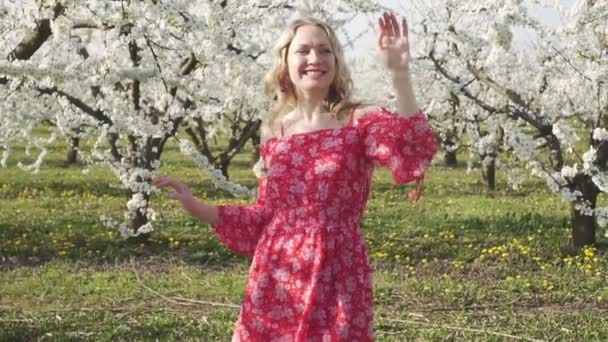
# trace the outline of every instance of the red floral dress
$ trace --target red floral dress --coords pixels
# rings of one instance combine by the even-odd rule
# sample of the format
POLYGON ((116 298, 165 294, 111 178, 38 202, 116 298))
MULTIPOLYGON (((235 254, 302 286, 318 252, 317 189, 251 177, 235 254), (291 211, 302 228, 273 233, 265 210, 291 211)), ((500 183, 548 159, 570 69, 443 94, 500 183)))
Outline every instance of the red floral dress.
POLYGON ((373 341, 373 314, 372 273, 365 244, 359 226, 369 193, 374 164, 389 167, 396 183, 406 183, 421 179, 438 146, 424 113, 408 117, 399 116, 383 108, 365 114, 354 124, 335 129, 326 129, 283 137, 272 138, 262 145, 261 153, 268 170, 267 176, 260 179, 257 202, 253 205, 228 205, 219 207, 219 223, 213 226, 218 237, 227 247, 239 254, 253 255, 247 288, 232 341, 373 341))

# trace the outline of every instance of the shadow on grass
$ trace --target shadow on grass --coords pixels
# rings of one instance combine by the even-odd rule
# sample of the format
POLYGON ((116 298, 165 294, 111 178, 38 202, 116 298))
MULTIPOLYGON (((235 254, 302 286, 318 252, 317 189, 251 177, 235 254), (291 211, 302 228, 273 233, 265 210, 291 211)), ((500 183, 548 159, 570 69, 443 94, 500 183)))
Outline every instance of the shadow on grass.
MULTIPOLYGON (((522 187, 518 190, 514 190, 506 185, 499 185, 497 190, 493 191, 488 190, 487 186, 480 182, 472 182, 468 179, 462 182, 444 183, 425 181, 424 185, 424 189, 426 196, 441 197, 454 197, 473 196, 491 198, 498 198, 502 197, 513 198, 519 198, 537 194, 540 192, 546 192, 548 196, 559 196, 556 194, 552 194, 540 185, 531 185, 522 187)), ((413 188, 413 184, 402 185, 394 184, 391 179, 391 182, 382 182, 376 181, 373 185, 373 191, 380 193, 396 191, 404 195, 404 198, 407 198, 407 193, 413 188)))
MULTIPOLYGON (((51 181, 43 179, 44 180, 32 180, 16 183, 12 183, 10 189, 0 192, 0 199, 15 199, 26 194, 30 194, 34 191, 47 194, 60 195, 68 190, 72 196, 85 195, 98 197, 107 196, 125 199, 129 197, 127 190, 117 187, 117 180, 112 180, 112 185, 108 182, 93 181, 89 182, 84 179, 83 180, 66 182, 67 181, 51 181)), ((218 188, 209 180, 202 180, 200 181, 187 181, 195 193, 204 191, 211 199, 236 198, 227 191, 218 188)), ((248 181, 243 185, 249 188, 256 188, 255 180, 248 181)))
POLYGON ((232 327, 238 312, 228 309, 210 311, 201 319, 199 310, 192 309, 193 313, 182 309, 178 316, 170 309, 164 311, 149 305, 138 308, 110 308, 103 310, 96 308, 85 308, 87 311, 67 310, 57 313, 28 313, 28 319, 0 321, 0 341, 41 341, 45 340, 56 341, 126 341, 130 340, 139 341, 218 341, 229 340, 232 331, 232 327), (125 313, 129 314, 129 320, 125 319, 125 313), (61 319, 56 318, 61 314, 61 319))
POLYGON ((48 192, 54 194, 61 194, 68 190, 75 195, 91 194, 98 196, 103 196, 103 195, 120 197, 122 196, 126 196, 126 190, 111 186, 109 183, 96 181, 97 182, 87 182, 86 180, 69 182, 61 181, 50 181, 47 179, 43 179, 39 180, 24 180, 23 182, 13 183, 9 191, 4 191, 1 198, 12 199, 16 198, 24 193, 30 192, 33 188, 37 191, 48 192))
POLYGON ((160 229, 152 233, 145 242, 135 242, 121 238, 117 232, 103 227, 95 220, 54 220, 52 225, 11 225, 0 222, 0 268, 11 268, 38 265, 57 260, 63 260, 93 265, 126 262, 132 257, 170 259, 188 264, 219 268, 245 260, 248 258, 235 255, 225 248, 208 228, 198 226, 193 219, 182 224, 193 229, 185 228, 181 226, 160 229))
POLYGON ((569 218, 533 212, 505 212, 486 216, 464 217, 447 216, 445 212, 427 212, 423 215, 410 208, 409 213, 381 214, 371 215, 363 221, 362 228, 370 242, 371 252, 389 252, 385 248, 392 250, 394 255, 402 251, 414 260, 433 257, 452 260, 467 255, 466 260, 478 254, 477 248, 482 248, 506 244, 516 239, 527 244, 529 238, 543 246, 547 254, 568 255, 569 237, 569 218))
POLYGON ((567 217, 562 217, 531 212, 507 212, 502 215, 489 215, 486 217, 478 217, 459 220, 446 221, 447 226, 457 227, 460 232, 474 232, 476 235, 490 232, 505 234, 511 236, 517 235, 526 236, 530 234, 536 234, 540 231, 544 232, 552 230, 563 230, 569 226, 569 221, 567 217))
POLYGON ((382 231, 386 231, 386 226, 399 232, 407 232, 413 230, 427 231, 449 230, 462 235, 481 236, 491 233, 499 233, 512 236, 517 235, 526 236, 532 233, 536 234, 540 231, 555 230, 563 230, 570 227, 569 216, 530 210, 526 211, 488 211, 486 215, 472 216, 461 212, 456 209, 449 211, 442 209, 435 210, 431 207, 419 209, 404 202, 403 206, 375 207, 373 215, 369 214, 365 217, 366 224, 372 228, 376 226, 382 231))

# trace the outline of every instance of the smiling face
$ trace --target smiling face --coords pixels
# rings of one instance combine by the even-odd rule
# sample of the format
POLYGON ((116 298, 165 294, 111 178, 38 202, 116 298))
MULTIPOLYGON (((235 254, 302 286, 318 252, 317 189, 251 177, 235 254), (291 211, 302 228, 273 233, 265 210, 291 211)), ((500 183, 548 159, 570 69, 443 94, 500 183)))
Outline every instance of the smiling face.
POLYGON ((325 98, 334 79, 336 74, 336 59, 327 33, 323 28, 316 25, 305 25, 298 28, 289 46, 287 53, 287 62, 289 78, 294 87, 301 93, 307 96, 319 96, 325 98))

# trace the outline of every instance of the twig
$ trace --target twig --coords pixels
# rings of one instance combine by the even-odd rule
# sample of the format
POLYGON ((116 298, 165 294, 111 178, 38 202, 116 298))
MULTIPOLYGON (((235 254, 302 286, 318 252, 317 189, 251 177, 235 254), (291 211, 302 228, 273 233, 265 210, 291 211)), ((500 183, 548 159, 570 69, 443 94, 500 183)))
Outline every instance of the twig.
POLYGON ((169 302, 179 305, 184 305, 188 306, 191 304, 187 303, 181 303, 173 299, 168 297, 153 289, 147 286, 142 282, 136 269, 132 258, 131 260, 131 265, 132 271, 133 271, 137 281, 140 285, 140 286, 154 294, 164 299, 169 302))
POLYGON ((196 304, 201 304, 210 306, 221 307, 226 307, 230 308, 239 309, 240 307, 239 305, 228 303, 221 303, 204 301, 196 300, 180 297, 170 297, 173 299, 177 300, 181 302, 184 302, 196 304))
MULTIPOLYGON (((207 324, 209 324, 205 315, 208 314, 208 311, 198 310, 178 309, 160 308, 156 309, 152 308, 141 308, 133 310, 129 308, 116 308, 97 307, 93 308, 84 308, 62 309, 50 309, 39 312, 39 314, 48 314, 50 313, 55 314, 59 313, 63 314, 73 312, 111 312, 118 315, 114 317, 123 317, 126 315, 132 315, 135 313, 156 313, 160 312, 165 313, 183 313, 196 315, 198 319, 202 319, 207 324)), ((19 319, 6 319, 0 318, 0 323, 23 323, 33 325, 39 317, 35 317, 30 319, 25 318, 19 319)), ((133 322, 126 322, 130 324, 140 324, 135 321, 133 322)))
POLYGON ((194 304, 200 304, 209 306, 220 307, 226 307, 238 309, 240 308, 238 305, 234 304, 221 303, 204 301, 195 300, 181 297, 168 297, 153 289, 145 285, 141 280, 137 271, 136 271, 133 259, 131 259, 131 266, 136 278, 137 282, 145 289, 160 297, 165 300, 174 304, 186 306, 191 306, 194 304))
POLYGON ((475 311, 479 310, 495 308, 508 307, 522 300, 519 297, 511 301, 505 303, 501 303, 484 305, 474 305, 455 307, 443 307, 431 308, 420 311, 422 312, 438 312, 461 311, 475 311))
MULTIPOLYGON (((81 307, 79 308, 57 308, 45 309, 37 311, 36 310, 36 314, 58 313, 83 312, 95 312, 99 311, 108 312, 120 312, 129 311, 133 309, 126 307, 81 307)), ((19 311, 24 312, 33 317, 37 316, 32 312, 28 311, 18 307, 4 306, 0 306, 0 310, 5 311, 19 311)))
POLYGON ((375 334, 378 336, 394 336, 407 334, 409 332, 403 331, 390 331, 378 330, 380 331, 375 331, 375 334))
POLYGON ((415 321, 408 320, 386 319, 391 322, 408 324, 417 325, 421 325, 431 327, 451 330, 462 331, 476 333, 486 334, 514 339, 515 340, 521 340, 535 342, 544 342, 541 340, 519 336, 503 333, 485 330, 479 329, 467 328, 451 326, 438 324, 415 321))
POLYGON ((24 323, 33 324, 33 320, 29 319, 4 319, 0 318, 0 322, 5 323, 24 323))

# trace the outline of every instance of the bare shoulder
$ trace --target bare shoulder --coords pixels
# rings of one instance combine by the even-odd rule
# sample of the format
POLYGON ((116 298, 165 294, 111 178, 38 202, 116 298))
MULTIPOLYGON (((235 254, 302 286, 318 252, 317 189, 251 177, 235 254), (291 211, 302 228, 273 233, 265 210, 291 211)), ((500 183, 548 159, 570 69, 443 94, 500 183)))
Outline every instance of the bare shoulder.
POLYGON ((260 130, 261 143, 263 143, 271 138, 280 137, 282 133, 281 127, 290 116, 294 112, 288 112, 290 113, 271 116, 269 115, 262 123, 260 130))
POLYGON ((278 136, 278 131, 279 133, 281 129, 280 126, 279 121, 280 120, 276 119, 272 121, 274 122, 262 122, 262 124, 260 128, 260 143, 264 144, 266 141, 278 136))

